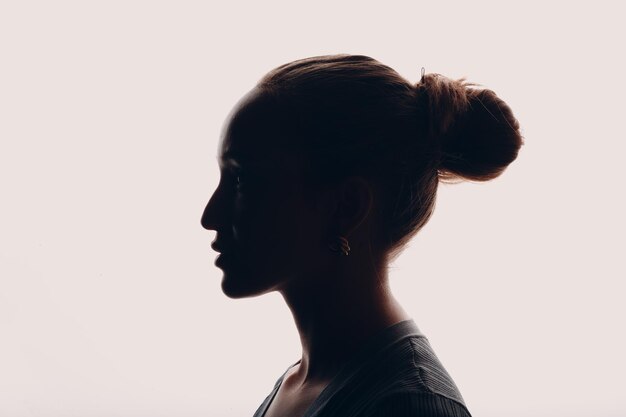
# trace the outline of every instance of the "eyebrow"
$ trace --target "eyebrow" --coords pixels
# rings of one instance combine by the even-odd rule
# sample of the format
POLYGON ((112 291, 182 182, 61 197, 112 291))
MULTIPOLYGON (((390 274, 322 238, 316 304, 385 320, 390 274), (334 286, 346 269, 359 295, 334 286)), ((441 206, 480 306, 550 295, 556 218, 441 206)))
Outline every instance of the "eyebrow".
POLYGON ((222 162, 226 166, 230 165, 239 168, 241 168, 240 160, 242 162, 247 159, 246 155, 240 152, 236 151, 227 151, 222 157, 221 159, 219 155, 216 156, 219 165, 222 166, 222 162))

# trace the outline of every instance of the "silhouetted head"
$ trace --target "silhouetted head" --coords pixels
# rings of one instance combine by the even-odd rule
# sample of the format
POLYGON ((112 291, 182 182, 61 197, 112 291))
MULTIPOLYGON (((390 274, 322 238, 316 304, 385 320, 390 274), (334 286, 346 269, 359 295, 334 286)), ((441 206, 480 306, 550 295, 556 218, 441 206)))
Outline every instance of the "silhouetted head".
POLYGON ((360 55, 329 55, 298 60, 278 67, 266 74, 251 91, 238 102, 226 120, 218 153, 221 172, 220 181, 203 214, 202 226, 217 232, 215 244, 224 250, 219 266, 224 270, 223 291, 232 298, 255 295, 284 288, 308 277, 318 277, 332 271, 384 266, 396 257, 407 243, 426 223, 433 212, 438 183, 463 180, 484 181, 497 177, 516 157, 522 141, 518 123, 509 107, 490 90, 477 88, 463 79, 453 80, 437 74, 425 74, 417 84, 412 84, 389 67, 369 57, 360 55), (350 241, 350 255, 345 257, 329 250, 328 245, 337 234, 350 241))

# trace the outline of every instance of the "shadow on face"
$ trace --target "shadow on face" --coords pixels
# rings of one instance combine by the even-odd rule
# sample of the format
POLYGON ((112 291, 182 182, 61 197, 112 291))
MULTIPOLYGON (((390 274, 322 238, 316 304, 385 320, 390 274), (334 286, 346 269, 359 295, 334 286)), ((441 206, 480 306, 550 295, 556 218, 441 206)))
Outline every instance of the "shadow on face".
POLYGON ((220 139, 217 156, 220 169, 220 180, 203 213, 201 222, 204 229, 217 231, 213 247, 223 253, 216 259, 216 265, 223 271, 222 290, 230 299, 254 296, 280 289, 287 285, 294 285, 305 270, 309 273, 320 265, 321 257, 325 256, 323 238, 325 231, 321 214, 306 201, 301 183, 300 165, 295 153, 281 149, 277 142, 278 135, 282 134, 277 108, 265 100, 262 95, 255 87, 237 103, 227 118, 220 139))

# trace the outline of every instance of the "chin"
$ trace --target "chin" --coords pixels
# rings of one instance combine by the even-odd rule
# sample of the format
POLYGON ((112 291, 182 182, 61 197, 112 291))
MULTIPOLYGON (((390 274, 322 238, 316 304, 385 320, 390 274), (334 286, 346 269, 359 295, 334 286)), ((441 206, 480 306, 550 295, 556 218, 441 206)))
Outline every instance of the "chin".
POLYGON ((260 287, 257 285, 249 285, 255 283, 247 282, 243 279, 234 279, 234 277, 230 277, 226 273, 222 279, 221 286, 222 292, 229 298, 236 299, 256 297, 272 291, 272 289, 265 287, 260 287))

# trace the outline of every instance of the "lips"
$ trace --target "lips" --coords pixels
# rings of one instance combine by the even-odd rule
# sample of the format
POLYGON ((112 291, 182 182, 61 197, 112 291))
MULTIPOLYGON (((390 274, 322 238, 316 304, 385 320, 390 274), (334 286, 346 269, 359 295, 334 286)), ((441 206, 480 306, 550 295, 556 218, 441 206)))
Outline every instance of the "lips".
POLYGON ((215 240, 211 244, 211 248, 217 252, 222 253, 226 253, 230 252, 230 249, 231 245, 228 245, 223 242, 215 240))
POLYGON ((215 265, 219 267, 223 267, 224 266, 229 262, 229 258, 228 255, 221 254, 217 256, 214 262, 215 265))

